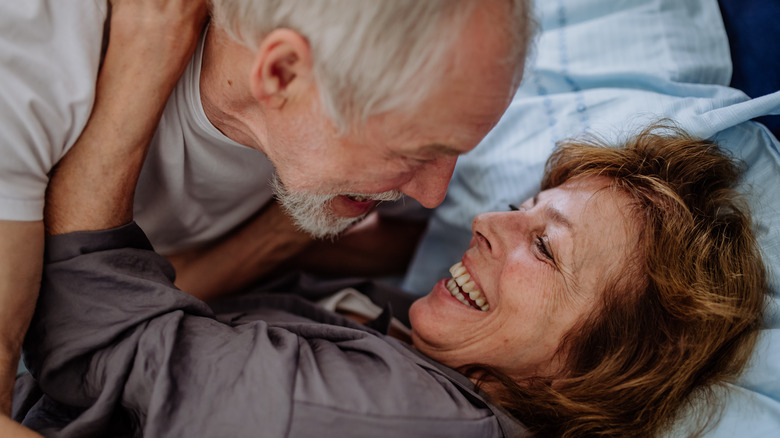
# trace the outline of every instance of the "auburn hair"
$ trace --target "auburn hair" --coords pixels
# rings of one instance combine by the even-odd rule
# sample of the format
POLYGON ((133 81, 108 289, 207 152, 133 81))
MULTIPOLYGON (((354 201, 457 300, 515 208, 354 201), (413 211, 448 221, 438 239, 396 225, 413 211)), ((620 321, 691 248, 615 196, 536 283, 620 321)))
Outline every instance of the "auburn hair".
MULTIPOLYGON (((566 333, 558 351, 566 372, 559 376, 541 376, 515 381, 488 367, 473 365, 463 370, 484 384, 500 382, 499 390, 490 394, 539 436, 572 437, 599 436, 652 436, 670 427, 683 406, 691 407, 693 398, 714 402, 713 385, 737 376, 747 361, 756 341, 768 292, 767 275, 752 229, 748 207, 735 187, 741 175, 741 166, 713 142, 692 137, 670 124, 657 124, 617 146, 589 137, 560 143, 547 162, 541 189, 553 188, 575 178, 604 175, 612 180, 611 188, 628 194, 633 200, 634 212, 640 229, 638 258, 627 261, 622 273, 606 285, 601 304, 566 333)), ((696 434, 704 432, 718 412, 699 412, 696 434)))

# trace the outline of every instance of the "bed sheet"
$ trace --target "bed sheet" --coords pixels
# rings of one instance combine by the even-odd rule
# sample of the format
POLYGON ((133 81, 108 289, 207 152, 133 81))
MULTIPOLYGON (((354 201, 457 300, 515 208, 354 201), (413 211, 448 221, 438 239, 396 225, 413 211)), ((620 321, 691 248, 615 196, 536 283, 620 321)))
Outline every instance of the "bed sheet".
MULTIPOLYGON (((403 282, 405 290, 424 295, 438 279, 448 276, 447 268, 459 259, 469 242, 471 219, 480 212, 506 209, 508 203, 521 202, 537 192, 544 164, 555 142, 587 131, 608 139, 620 139, 661 118, 669 118, 696 136, 713 138, 749 165, 742 187, 749 194, 761 246, 770 270, 774 296, 758 348, 746 373, 720 396, 725 406, 722 419, 707 437, 756 436, 775 436, 780 428, 780 281, 780 144, 763 125, 749 121, 761 115, 780 114, 780 91, 754 99, 729 86, 732 73, 729 44, 716 0, 545 0, 535 5, 541 32, 521 86, 502 120, 476 149, 459 160, 445 202, 434 211, 428 229, 403 282)), ((693 422, 685 418, 669 436, 684 436, 693 422)))

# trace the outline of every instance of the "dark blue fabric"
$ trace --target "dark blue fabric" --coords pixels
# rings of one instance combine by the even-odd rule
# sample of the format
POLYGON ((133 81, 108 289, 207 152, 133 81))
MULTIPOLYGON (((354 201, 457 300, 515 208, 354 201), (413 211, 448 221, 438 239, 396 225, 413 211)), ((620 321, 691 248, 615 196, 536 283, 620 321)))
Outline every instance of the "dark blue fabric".
MULTIPOLYGON (((780 21, 780 0, 719 0, 726 30, 729 40, 734 69, 731 86, 741 90, 751 97, 756 97, 780 90, 780 21)), ((780 137, 780 116, 767 116, 756 119, 770 128, 776 137, 780 137)))

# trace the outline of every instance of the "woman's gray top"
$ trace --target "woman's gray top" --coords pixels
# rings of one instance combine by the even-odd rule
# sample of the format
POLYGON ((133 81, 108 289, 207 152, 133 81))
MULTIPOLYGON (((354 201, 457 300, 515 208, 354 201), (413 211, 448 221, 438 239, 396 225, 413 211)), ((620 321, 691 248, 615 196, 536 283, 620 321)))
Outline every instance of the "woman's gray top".
POLYGON ((218 316, 208 305, 173 287, 174 272, 167 260, 153 252, 143 232, 133 223, 113 230, 73 233, 48 239, 43 282, 36 313, 25 342, 24 356, 33 377, 17 381, 14 417, 47 436, 244 437, 496 437, 525 435, 523 426, 500 409, 487 403, 466 377, 414 351, 407 344, 321 308, 294 294, 253 294, 220 303, 218 316))

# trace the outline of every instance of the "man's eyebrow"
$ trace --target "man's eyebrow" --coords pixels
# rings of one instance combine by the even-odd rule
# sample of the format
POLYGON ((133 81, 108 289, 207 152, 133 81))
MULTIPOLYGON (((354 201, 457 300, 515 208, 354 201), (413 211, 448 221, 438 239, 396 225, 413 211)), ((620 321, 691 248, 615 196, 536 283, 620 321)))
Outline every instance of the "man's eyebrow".
POLYGON ((465 152, 450 146, 442 144, 435 143, 426 145, 420 148, 419 152, 429 154, 441 155, 454 156, 459 156, 465 152))

